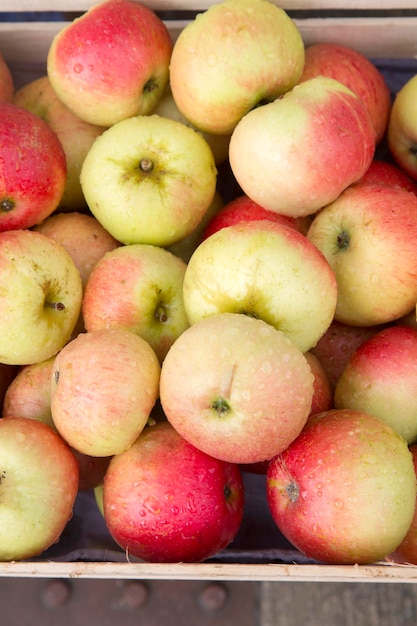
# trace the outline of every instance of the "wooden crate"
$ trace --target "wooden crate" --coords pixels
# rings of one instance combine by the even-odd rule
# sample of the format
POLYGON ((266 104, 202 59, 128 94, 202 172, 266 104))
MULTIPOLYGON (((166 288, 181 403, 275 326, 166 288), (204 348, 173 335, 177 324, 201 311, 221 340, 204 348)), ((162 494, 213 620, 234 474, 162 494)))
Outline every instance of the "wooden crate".
MULTIPOLYGON (((129 560, 121 551, 99 547, 93 543, 71 551, 64 556, 48 551, 40 558, 22 562, 0 563, 0 577, 8 577, 156 579, 260 581, 361 582, 405 583, 417 582, 417 566, 399 565, 384 562, 365 566, 330 566, 309 561, 296 551, 278 547, 269 547, 267 535, 263 540, 266 546, 261 548, 256 544, 227 550, 208 562, 199 564, 155 564, 129 560)), ((300 31, 306 45, 321 41, 335 42, 353 47, 372 59, 393 64, 393 71, 417 72, 417 0, 274 0, 291 15, 300 31)), ((17 87, 46 72, 45 60, 52 38, 64 26, 64 19, 70 19, 95 4, 95 0, 0 0, 0 50, 11 68, 17 87), (13 13, 13 19, 5 18, 5 13, 13 13)), ((145 0, 146 4, 160 13, 170 30, 173 40, 191 17, 214 2, 207 0, 145 0)), ((94 526, 98 519, 93 517, 87 522, 94 526)), ((260 532, 268 533, 268 528, 261 525, 260 532)), ((85 501, 77 504, 82 507, 85 501)))

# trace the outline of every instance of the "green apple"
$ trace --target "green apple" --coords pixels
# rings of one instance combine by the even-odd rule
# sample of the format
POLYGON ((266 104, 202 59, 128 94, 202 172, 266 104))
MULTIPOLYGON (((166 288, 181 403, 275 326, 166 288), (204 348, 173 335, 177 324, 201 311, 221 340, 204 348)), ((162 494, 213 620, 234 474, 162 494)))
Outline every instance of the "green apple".
POLYGON ((62 197, 59 203, 59 210, 75 211, 87 208, 82 191, 79 178, 82 163, 95 138, 103 132, 104 127, 91 124, 79 118, 62 103, 53 89, 47 76, 42 76, 22 86, 14 93, 13 100, 14 104, 24 108, 39 116, 49 125, 59 138, 65 153, 67 169, 66 183, 62 197))
POLYGON ((89 123, 108 127, 121 120, 134 115, 150 113, 163 93, 168 81, 172 43, 169 31, 163 21, 149 8, 142 3, 129 0, 105 0, 95 5, 61 29, 51 43, 47 58, 47 73, 53 87, 61 101, 77 115, 89 123))
POLYGON ((2 295, 0 299, 0 362, 18 365, 24 365, 42 361, 56 354, 68 341, 79 317, 82 299, 82 283, 80 275, 71 257, 64 247, 44 234, 24 229, 19 229, 0 233, 0 291, 2 295))
POLYGON ((156 115, 132 117, 115 124, 95 140, 84 161, 81 172, 81 185, 90 210, 107 231, 119 241, 126 244, 144 243, 160 246, 169 246, 190 234, 200 222, 213 200, 216 189, 217 175, 213 154, 206 140, 197 132, 183 123, 156 115))
POLYGON ((280 330, 304 352, 313 347, 327 329, 333 319, 337 298, 336 280, 333 271, 321 252, 300 232, 291 226, 269 220, 243 221, 219 230, 203 241, 197 248, 189 260, 185 274, 183 288, 185 309, 190 325, 212 314, 227 312, 243 313, 263 320, 280 330))
POLYGON ((417 75, 414 75, 407 81, 397 93, 391 108, 387 134, 387 140, 389 149, 393 157, 399 166, 411 177, 417 181, 417 120, 416 111, 417 89, 417 75))
POLYGON ((161 362, 175 339, 189 326, 183 300, 183 283, 186 266, 184 261, 163 248, 146 244, 132 244, 117 248, 105 254, 98 262, 90 275, 85 288, 82 309, 82 313, 86 330, 93 331, 104 328, 119 327, 127 328, 145 339, 155 351, 161 362))
POLYGON ((263 101, 272 101, 294 86, 300 78, 304 63, 304 46, 302 38, 294 22, 286 12, 267 0, 227 0, 212 5, 184 27, 174 44, 170 67, 170 83, 173 95, 178 108, 187 120, 202 131, 214 134, 229 134, 243 115, 263 101))
POLYGON ((201 320, 185 331, 175 342, 162 364, 160 387, 161 404, 169 423, 190 443, 213 457, 237 464, 257 463, 270 459, 283 450, 299 435, 307 420, 312 405, 314 376, 304 355, 284 334, 265 322, 240 313, 220 313, 201 320))
POLYGON ((294 217, 313 214, 337 197, 347 187, 358 180, 368 169, 374 156, 376 136, 372 122, 361 100, 348 88, 337 80, 322 76, 318 76, 299 84, 281 98, 252 110, 240 120, 232 134, 229 151, 231 169, 243 192, 260 205, 269 210, 294 217))
POLYGON ((37 556, 58 541, 73 513, 73 508, 78 491, 79 477, 76 459, 62 438, 48 426, 40 421, 18 417, 0 418, 0 459, 1 495, 2 505, 0 511, 0 561, 11 561, 27 559, 37 556))
POLYGON ((69 445, 80 453, 96 457, 108 457, 126 450, 137 438, 145 426, 158 395, 160 371, 160 364, 154 351, 146 341, 131 331, 120 328, 110 328, 96 331, 83 333, 68 343, 57 355, 54 361, 51 384, 51 412, 56 429, 69 445))
POLYGON ((417 195, 402 188, 362 183, 346 189, 339 197, 315 215, 306 236, 324 255, 333 269, 337 280, 338 292, 335 319, 345 324, 357 326, 376 326, 391 322, 409 313, 415 305, 417 298, 417 195))

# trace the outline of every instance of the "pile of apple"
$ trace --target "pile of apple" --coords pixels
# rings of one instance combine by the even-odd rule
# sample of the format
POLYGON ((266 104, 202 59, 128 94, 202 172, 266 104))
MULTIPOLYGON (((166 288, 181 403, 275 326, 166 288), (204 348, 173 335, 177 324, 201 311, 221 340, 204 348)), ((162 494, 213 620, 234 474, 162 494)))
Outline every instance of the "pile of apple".
POLYGON ((296 25, 282 9, 267 0, 226 0, 195 16, 173 41, 162 19, 143 4, 129 0, 106 0, 65 26, 50 44, 46 75, 15 89, 11 71, 2 57, 0 67, 0 346, 2 418, 0 424, 0 560, 27 559, 40 554, 61 536, 80 490, 92 489, 111 536, 128 554, 149 561, 204 561, 232 543, 241 527, 245 505, 244 471, 265 474, 265 495, 274 522, 286 538, 305 555, 324 563, 353 564, 389 559, 417 563, 416 473, 417 411, 417 75, 393 99, 379 69, 356 50, 327 43, 305 47, 296 25), (375 152, 385 141, 390 158, 378 161, 375 152))

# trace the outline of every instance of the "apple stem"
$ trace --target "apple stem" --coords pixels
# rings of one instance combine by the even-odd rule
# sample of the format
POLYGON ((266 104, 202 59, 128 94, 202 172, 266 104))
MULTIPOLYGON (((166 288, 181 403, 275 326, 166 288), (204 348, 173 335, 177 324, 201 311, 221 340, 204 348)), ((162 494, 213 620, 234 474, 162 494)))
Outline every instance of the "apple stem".
POLYGON ((5 198, 0 203, 0 211, 3 213, 7 213, 11 211, 15 208, 15 204, 11 199, 5 198))
POLYGON ((227 401, 223 398, 218 398, 212 403, 212 407, 218 414, 220 416, 224 415, 230 412, 230 407, 227 401))
POLYGON ((152 171, 153 167, 153 162, 152 160, 147 158, 142 158, 139 165, 141 171, 145 172, 149 172, 152 171))
POLYGON ((165 308, 161 305, 160 305, 156 308, 155 315, 156 319, 162 323, 167 322, 168 318, 165 308))
POLYGON ((45 302, 45 306, 46 306, 58 311, 61 311, 65 310, 65 305, 61 302, 56 302, 58 303, 47 301, 45 302))
POLYGON ((350 237, 348 233, 344 230, 337 237, 337 245, 340 250, 344 250, 348 248, 350 241, 350 237))

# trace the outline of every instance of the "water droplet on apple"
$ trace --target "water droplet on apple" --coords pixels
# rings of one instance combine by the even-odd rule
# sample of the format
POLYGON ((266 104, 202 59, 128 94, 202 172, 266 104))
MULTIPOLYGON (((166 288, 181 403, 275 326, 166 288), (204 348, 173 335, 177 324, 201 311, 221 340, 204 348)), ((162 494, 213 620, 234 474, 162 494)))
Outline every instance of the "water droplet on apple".
POLYGON ((195 498, 193 494, 192 493, 188 493, 187 496, 187 507, 190 512, 196 512, 197 510, 195 502, 195 498))
POLYGON ((75 73, 79 73, 83 72, 84 68, 82 64, 78 63, 76 63, 73 68, 73 69, 75 73))
POLYGON ((173 515, 178 515, 179 513, 179 508, 177 506, 173 506, 172 508, 171 506, 171 511, 173 515))

